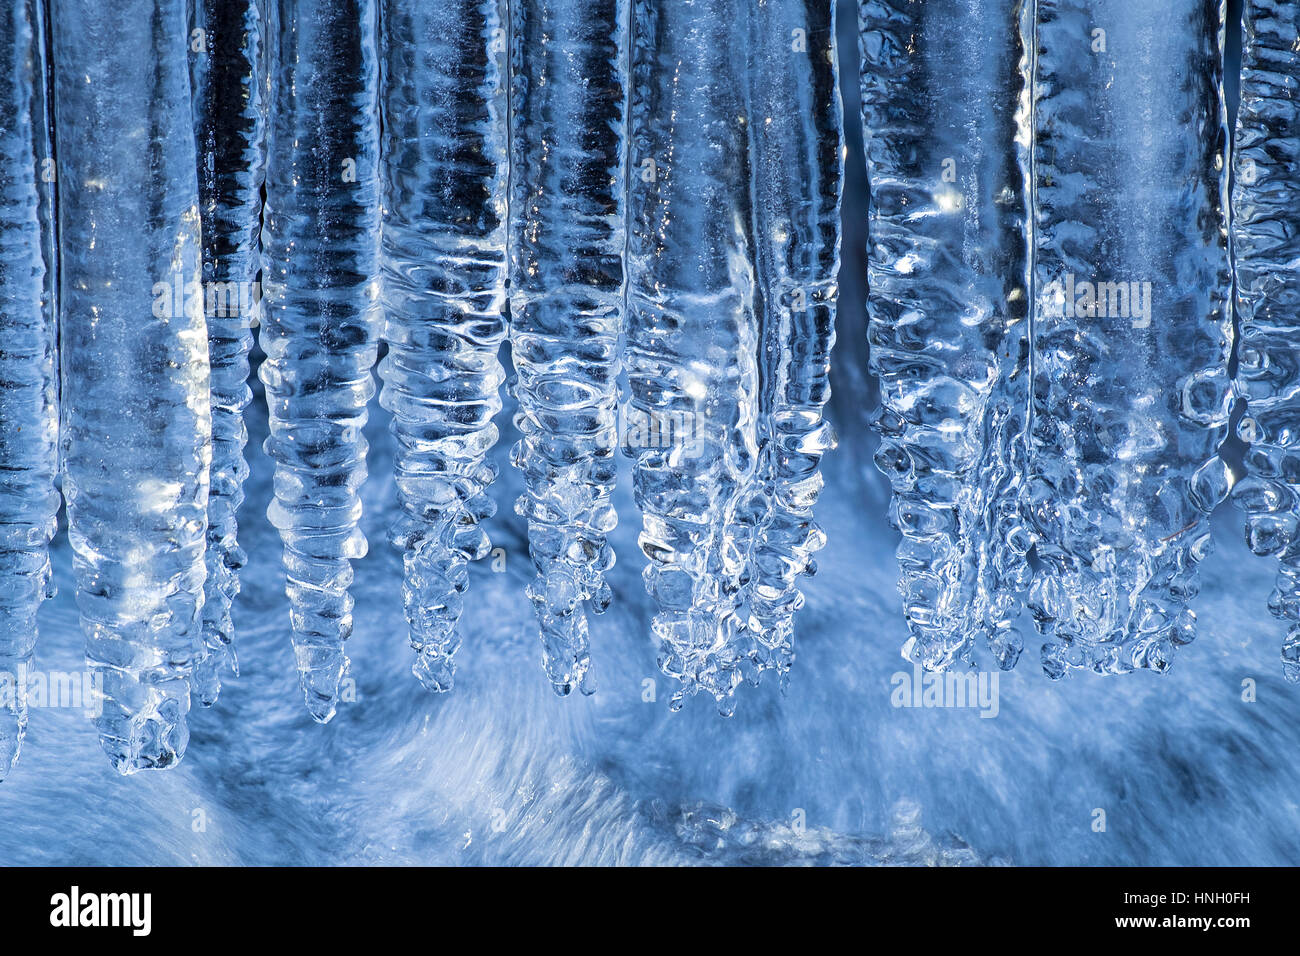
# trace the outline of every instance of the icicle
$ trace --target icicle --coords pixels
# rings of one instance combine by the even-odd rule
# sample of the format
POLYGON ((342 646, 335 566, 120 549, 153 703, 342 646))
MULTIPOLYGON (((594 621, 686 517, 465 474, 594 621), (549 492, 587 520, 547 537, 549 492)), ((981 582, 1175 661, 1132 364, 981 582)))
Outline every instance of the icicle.
POLYGON ((882 403, 876 421, 883 437, 875 460, 894 488, 890 519, 904 537, 899 547, 900 585, 911 636, 906 652, 914 662, 936 670, 969 661, 978 635, 985 634, 1000 666, 1014 666, 1021 647, 1012 623, 1019 610, 1015 592, 1027 582, 1026 543, 1017 515, 1028 401, 1024 369, 1027 331, 1024 147, 1017 142, 1017 111, 1023 108, 1025 86, 1019 0, 972 3, 869 0, 860 4, 863 118, 871 197, 868 313, 871 367, 881 380, 882 403))
POLYGON ((404 515, 392 532, 392 541, 405 552, 403 595, 416 661, 412 671, 430 691, 451 689, 468 561, 486 556, 491 545, 479 523, 495 511, 486 490, 497 474, 485 457, 499 437, 492 418, 501 408, 499 389, 505 377, 497 355, 504 335, 507 132, 505 79, 506 27, 504 0, 385 0, 382 19, 384 33, 385 207, 383 247, 386 357, 380 369, 384 382, 380 403, 393 414, 392 429, 398 444, 396 488, 404 515))
POLYGON ((63 476, 81 615, 89 662, 103 689, 103 710, 96 720, 104 748, 120 773, 176 764, 186 747, 190 668, 201 643, 208 472, 211 450, 207 345, 201 305, 194 294, 200 275, 199 219, 186 54, 187 23, 184 0, 53 0, 52 13, 59 196, 63 476))
POLYGON ((259 373, 266 388, 271 433, 265 448, 275 461, 275 497, 268 514, 282 536, 294 643, 307 706, 314 719, 324 723, 334 716, 348 668, 343 644, 352 630, 351 561, 365 555, 367 543, 358 523, 361 511, 359 489, 366 476, 365 408, 375 389, 371 371, 377 355, 379 199, 378 152, 378 73, 376 5, 368 0, 279 0, 273 3, 267 32, 271 82, 267 156, 266 207, 262 237, 265 299, 260 343, 267 357, 259 373))
POLYGON ((1107 674, 1169 667, 1175 646, 1193 640, 1196 565, 1211 548, 1207 514, 1227 493, 1230 476, 1215 450, 1224 436, 1230 402, 1226 365, 1231 339, 1226 241, 1221 5, 1195 0, 1039 0, 1033 109, 1035 222, 1032 476, 1028 499, 1045 572, 1036 576, 1030 600, 1039 625, 1052 640, 1043 648, 1043 667, 1053 678, 1076 666, 1107 674))
POLYGON ((546 671, 559 695, 576 686, 590 693, 588 628, 583 603, 600 613, 611 597, 604 575, 615 559, 606 537, 618 521, 612 502, 616 468, 619 338, 623 322, 626 163, 628 0, 596 0, 584 5, 562 0, 537 0, 516 5, 512 27, 511 128, 511 346, 518 379, 514 392, 521 406, 515 422, 524 436, 513 449, 513 462, 523 473, 528 484, 515 509, 528 520, 530 551, 538 575, 528 590, 539 617, 546 671))
POLYGON ((54 595, 47 546, 56 528, 59 495, 55 488, 57 427, 56 339, 54 314, 53 169, 45 86, 47 69, 44 14, 42 0, 19 0, 1 14, 0 49, 0 193, 5 197, 0 207, 0 781, 18 760, 27 721, 27 678, 37 637, 37 613, 43 600, 54 595))
POLYGON ((261 0, 197 0, 189 39, 203 245, 204 310, 209 339, 212 397, 213 454, 208 505, 207 577, 203 628, 206 654, 196 661, 192 682, 196 695, 206 706, 214 703, 220 692, 222 671, 239 672, 232 642, 231 604, 239 589, 238 572, 246 559, 237 542, 236 514, 244 498, 242 486, 249 470, 243 454, 248 435, 242 414, 252 395, 247 383, 252 326, 260 293, 256 286, 265 161, 264 148, 266 96, 263 63, 264 40, 261 0))
POLYGON ((1300 681, 1300 491, 1300 461, 1294 427, 1300 408, 1297 386, 1300 379, 1300 147, 1300 4, 1275 0, 1245 0, 1240 103, 1234 153, 1233 232, 1240 338, 1236 392, 1248 405, 1237 432, 1251 446, 1246 456, 1247 475, 1233 489, 1233 500, 1246 514, 1246 541, 1256 554, 1279 556, 1280 570, 1269 608, 1290 627, 1283 649, 1284 673, 1289 681, 1300 681))
POLYGON ((652 628, 661 643, 660 667, 683 683, 670 705, 678 709, 687 694, 712 693, 724 714, 733 712, 733 689, 752 672, 753 641, 738 611, 744 585, 745 529, 738 511, 755 468, 758 371, 748 152, 749 121, 745 83, 748 0, 698 0, 689 4, 637 0, 634 10, 633 106, 628 267, 629 299, 625 360, 631 392, 627 444, 635 454, 634 495, 644 517, 640 545, 649 561, 644 580, 660 607, 652 628))
POLYGON ((829 395, 829 359, 833 341, 839 255, 839 208, 842 174, 842 118, 835 47, 834 4, 825 0, 764 0, 752 7, 750 81, 756 260, 761 305, 759 463, 749 508, 754 516, 754 537, 750 555, 749 628, 755 636, 760 667, 775 669, 784 685, 793 659, 793 617, 804 601, 795 581, 813 569, 811 555, 825 544, 825 535, 812 519, 812 509, 823 484, 819 469, 821 455, 835 444, 834 434, 821 413, 829 395))

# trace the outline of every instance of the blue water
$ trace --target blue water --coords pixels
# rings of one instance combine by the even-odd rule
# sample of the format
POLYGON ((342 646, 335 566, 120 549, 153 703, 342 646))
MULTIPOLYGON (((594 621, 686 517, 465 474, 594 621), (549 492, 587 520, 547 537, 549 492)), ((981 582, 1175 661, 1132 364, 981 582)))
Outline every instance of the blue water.
MULTIPOLYGON (((265 409, 260 391, 249 411, 251 476, 240 517, 241 539, 251 558, 234 612, 242 670, 213 709, 192 712, 190 748, 179 768, 121 778, 109 767, 91 723, 79 711, 34 708, 21 762, 0 790, 0 864, 470 863, 1005 862, 1020 864, 1294 864, 1300 855, 1300 763, 1294 760, 1300 694, 1282 681, 1276 648, 1283 629, 1266 611, 1274 567, 1247 552, 1236 514, 1222 507, 1211 522, 1218 547, 1202 566, 1199 639, 1181 651, 1171 673, 1102 678, 1080 673, 1052 684, 1028 660, 1000 678, 998 716, 984 720, 975 709, 902 709, 891 706, 891 674, 908 669, 898 650, 907 636, 896 588, 895 536, 884 520, 887 487, 870 462, 874 444, 862 421, 874 401, 867 383, 861 293, 861 153, 850 157, 844 283, 830 414, 843 442, 824 464, 828 484, 816 512, 829 537, 796 624, 797 661, 784 699, 772 684, 740 688, 736 717, 724 721, 704 697, 669 715, 670 685, 656 667, 626 462, 620 474, 612 607, 591 624, 595 697, 556 698, 539 663, 536 618, 523 590, 534 573, 525 548, 524 522, 505 506, 487 524, 493 543, 507 550, 503 574, 478 561, 467 594, 456 690, 431 696, 412 677, 400 595, 401 556, 380 546, 356 563, 354 635, 347 645, 359 697, 326 726, 316 725, 302 706, 290 638, 278 536, 264 518, 271 495, 265 409), (1245 679, 1257 681, 1257 703, 1241 700, 1245 679), (1106 811, 1106 832, 1093 831, 1096 808, 1106 811), (656 680, 657 701, 644 702, 646 680, 656 680)), ((45 670, 79 670, 83 663, 65 535, 52 549, 60 595, 43 606, 36 665, 45 670)), ((395 514, 388 414, 372 405, 370 478, 364 488, 364 532, 378 543, 395 514)), ((507 398, 494 459, 502 471, 492 495, 507 504, 523 490, 505 456, 516 439, 507 398)), ((848 116, 857 109, 851 86, 845 89, 848 116)))

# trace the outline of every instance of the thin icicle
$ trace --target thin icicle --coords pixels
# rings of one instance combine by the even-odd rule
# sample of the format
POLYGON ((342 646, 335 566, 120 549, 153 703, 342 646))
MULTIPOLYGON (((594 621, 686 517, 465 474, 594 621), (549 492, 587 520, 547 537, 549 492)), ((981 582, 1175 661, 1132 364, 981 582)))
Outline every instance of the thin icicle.
POLYGON ((1238 432, 1251 446, 1246 456, 1247 475, 1233 488, 1233 500, 1246 514, 1246 541, 1255 554, 1278 556, 1281 565, 1269 609, 1290 627, 1281 655, 1287 680, 1300 681, 1300 477, 1300 442, 1294 428, 1300 413, 1300 129, 1300 5, 1290 0, 1245 0, 1240 103, 1234 152, 1233 233, 1240 339, 1236 392, 1248 405, 1238 432))
POLYGON ((27 678, 37 637, 37 613, 43 600, 54 595, 47 544, 55 531, 60 497, 54 485, 57 463, 57 399, 53 220, 53 169, 45 86, 47 70, 44 13, 41 0, 20 0, 0 15, 0 117, 0 235, 0 781, 18 760, 27 722, 27 678))
POLYGON ((1229 473, 1215 451, 1225 435, 1230 399, 1226 365, 1231 343, 1226 225, 1225 115, 1222 94, 1222 5, 1201 0, 1039 0, 1033 113, 1034 271, 1033 430, 1028 505, 1044 570, 1036 575, 1029 602, 1045 636, 1042 663, 1049 676, 1060 677, 1072 666, 1102 673, 1168 669, 1176 647, 1194 639, 1196 567, 1212 546, 1207 515, 1229 490, 1229 473))
POLYGON ((261 192, 264 179, 266 104, 262 0, 197 0, 191 28, 190 45, 203 250, 204 309, 209 339, 212 397, 213 455, 208 506, 207 575, 204 612, 205 654, 196 662, 192 681, 196 695, 205 706, 214 703, 220 692, 222 671, 238 674, 230 607, 239 590, 238 572, 247 560, 237 541, 236 514, 244 498, 243 484, 249 470, 243 454, 248 437, 242 413, 252 397, 247 383, 253 320, 260 295, 255 284, 260 265, 258 247, 262 211, 261 192))
POLYGON ((468 584, 467 562, 485 556, 491 547, 480 522, 496 510, 486 492, 497 471, 485 458, 499 436, 492 418, 501 408, 499 390, 505 376, 497 355, 505 334, 507 131, 505 78, 506 0, 385 0, 383 8, 384 53, 385 185, 383 248, 386 357, 380 369, 385 384, 379 401, 393 416, 391 427, 398 443, 396 484, 403 515, 391 533, 394 544, 404 551, 403 599, 416 659, 412 672, 431 691, 452 688, 463 592, 468 584))
POLYGON ((319 723, 333 718, 349 664, 343 646, 352 629, 351 561, 366 554, 359 491, 366 476, 366 407, 376 387, 371 373, 378 349, 378 268, 379 196, 377 6, 373 0, 275 0, 267 30, 271 85, 263 248, 264 314, 259 341, 267 357, 259 373, 266 388, 270 425, 265 451, 275 460, 275 498, 267 513, 282 536, 297 665, 308 709, 319 723))
POLYGON ((558 695, 577 687, 588 693, 590 656, 585 602, 598 614, 608 606, 611 593, 603 575, 615 562, 606 537, 618 521, 612 502, 616 471, 619 340, 623 322, 626 163, 628 0, 597 0, 583 5, 564 0, 534 0, 516 5, 512 27, 511 126, 511 346, 518 379, 513 391, 521 406, 515 422, 524 436, 513 450, 513 460, 528 484, 515 509, 528 520, 530 552, 538 574, 528 589, 540 623, 545 668, 558 695))
POLYGON ((207 341, 200 302, 191 293, 200 277, 199 215, 186 48, 187 24, 184 0, 53 0, 52 13, 59 198, 63 476, 81 617, 90 665, 103 687, 103 710, 96 720, 105 749, 119 773, 174 765, 186 751, 191 663, 200 651, 209 463, 211 454, 207 341))
POLYGON ((751 9, 750 86, 752 169, 757 271, 761 305, 760 381, 759 466, 751 492, 755 529, 750 554, 749 627, 754 636, 760 667, 776 670, 784 686, 793 658, 793 617, 804 601, 796 583, 800 575, 816 570, 811 555, 825 544, 825 535, 813 520, 812 509, 821 490, 820 458, 836 441, 822 410, 830 395, 829 372, 838 285, 843 140, 834 29, 834 3, 823 0, 759 0, 751 9))
POLYGON ((748 0, 696 0, 687 4, 637 0, 634 10, 632 181, 630 185, 628 258, 629 304, 625 361, 631 391, 629 421, 642 435, 627 441, 635 455, 634 495, 644 517, 640 545, 649 562, 644 579, 659 608, 652 627, 661 644, 660 667, 683 684, 669 705, 678 709, 688 694, 712 693, 724 715, 734 711, 733 691, 744 678, 753 676, 753 641, 741 614, 748 529, 740 512, 743 495, 755 469, 758 377, 748 125, 750 121, 745 85, 748 0))

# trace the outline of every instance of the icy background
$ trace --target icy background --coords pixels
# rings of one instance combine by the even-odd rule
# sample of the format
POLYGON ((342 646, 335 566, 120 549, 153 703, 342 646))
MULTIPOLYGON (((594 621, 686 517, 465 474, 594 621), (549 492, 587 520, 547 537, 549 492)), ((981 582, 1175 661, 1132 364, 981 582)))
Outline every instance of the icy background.
MULTIPOLYGON (((370 556, 356 563, 356 630, 348 645, 359 695, 329 726, 315 725, 302 707, 290 643, 278 537, 264 517, 271 493, 261 391, 249 411, 251 476, 239 528, 251 560, 235 612, 242 672, 212 709, 192 712, 190 751, 176 770, 119 777, 105 760, 92 724, 78 711, 34 708, 21 764, 0 789, 0 864, 452 864, 842 862, 1006 862, 1020 864, 1294 864, 1300 856, 1300 762, 1295 759, 1300 696, 1281 679, 1276 650, 1282 627, 1266 611, 1274 568, 1245 549, 1238 517, 1225 507, 1215 517, 1216 551, 1202 568, 1201 635, 1165 678, 1142 672, 1113 680, 1078 674, 1052 684, 1029 662, 1000 677, 1000 712, 986 720, 974 709, 894 709, 890 676, 910 668, 897 653, 906 636, 896 589, 895 536, 885 522, 887 486, 870 462, 874 441, 864 422, 876 399, 865 376, 863 195, 852 11, 845 4, 840 22, 849 145, 844 263, 831 415, 842 444, 824 463, 828 483, 816 513, 830 536, 797 623, 797 661, 786 698, 771 683, 740 690, 736 717, 724 721, 702 697, 674 716, 666 711, 670 686, 656 666, 626 461, 620 479, 613 607, 591 623, 596 696, 557 699, 538 665, 537 623, 523 589, 532 575, 521 521, 508 505, 523 489, 505 454, 516 439, 508 397, 494 457, 502 471, 492 495, 504 505, 487 526, 494 545, 507 550, 503 574, 481 561, 472 570, 456 690, 431 696, 413 681, 400 598, 401 557, 383 542, 395 508, 387 414, 372 405, 370 479, 364 491, 370 556), (1242 681, 1257 681, 1257 703, 1242 701, 1242 681), (1106 832, 1092 831, 1094 809, 1106 810, 1106 832), (656 681, 657 702, 645 702, 645 681, 656 681)), ((38 669, 76 671, 84 665, 66 539, 59 537, 52 557, 61 594, 42 608, 38 669)))

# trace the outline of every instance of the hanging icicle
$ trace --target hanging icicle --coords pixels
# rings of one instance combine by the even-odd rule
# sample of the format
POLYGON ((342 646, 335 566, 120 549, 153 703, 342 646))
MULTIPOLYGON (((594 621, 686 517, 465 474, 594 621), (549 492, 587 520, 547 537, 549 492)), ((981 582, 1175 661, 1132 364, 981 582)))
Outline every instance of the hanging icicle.
POLYGON ((1042 665, 1055 678, 1073 666, 1107 674, 1169 667, 1176 647, 1195 638, 1195 567, 1211 548, 1208 514, 1227 493, 1230 473, 1215 453, 1226 433, 1230 396, 1226 370, 1232 335, 1226 238, 1226 175, 1220 5, 1191 0, 1156 4, 1117 0, 1038 0, 1032 109, 1033 279, 1033 420, 1028 505, 1044 570, 1036 576, 1030 602, 1045 636, 1042 665))
POLYGON ((230 606, 239 591, 238 573, 247 559, 237 540, 236 514, 244 499, 243 484, 249 472, 243 453, 248 437, 243 415, 252 395, 247 383, 252 330, 261 294, 257 284, 265 159, 266 102, 262 0, 196 0, 189 41, 203 249, 203 305, 209 340, 213 450, 208 507, 207 573, 204 612, 205 655, 195 663, 193 687, 202 704, 212 705, 220 693, 222 672, 238 673, 230 606))
POLYGON ((319 723, 334 717, 349 664, 343 646, 352 631, 351 561, 365 556, 367 544, 360 527, 360 487, 366 476, 367 441, 363 435, 379 339, 378 252, 380 223, 377 8, 372 0, 274 0, 268 27, 271 119, 268 130, 265 218, 263 228, 264 312, 259 341, 267 356, 259 372, 266 389, 271 431, 265 449, 275 462, 275 497, 268 514, 282 536, 295 655, 308 710, 319 723))
POLYGON ((488 555, 491 546, 480 523, 496 511, 487 491, 497 472, 486 459, 499 434, 492 420, 501 407, 499 390, 505 376, 497 355, 505 334, 507 131, 505 76, 506 31, 505 0, 455 0, 434 4, 418 0, 385 0, 384 9, 385 210, 383 252, 386 357, 380 371, 385 383, 379 402, 393 414, 392 429, 398 444, 396 479, 402 515, 391 536, 404 553, 403 600, 416 660, 412 671, 427 689, 443 692, 452 688, 468 562, 488 555))
POLYGON ((515 5, 511 49, 511 346, 518 379, 513 391, 521 407, 515 421, 523 435, 511 456, 528 485, 515 510, 528 520, 530 552, 538 574, 527 590, 539 618, 545 668, 558 695, 576 686, 590 693, 588 628, 584 605, 599 613, 608 606, 611 591, 603 576, 615 559, 606 537, 618 520, 612 501, 616 473, 617 417, 620 336, 623 324, 629 0, 597 0, 580 6, 563 0, 533 0, 515 5))
POLYGON ((27 722, 27 678, 37 638, 37 613, 43 600, 54 595, 47 544, 55 532, 60 497, 54 485, 57 462, 55 286, 56 270, 53 223, 54 171, 46 90, 47 63, 44 9, 40 0, 20 0, 0 14, 0 117, 0 193, 5 199, 0 205, 0 781, 18 760, 27 722))
POLYGON ((63 477, 81 618, 90 666, 103 686, 102 712, 96 718, 102 744, 119 773, 171 766, 185 754, 192 663, 202 651, 201 621, 211 436, 207 339, 197 288, 200 276, 199 216, 186 44, 187 24, 184 0, 129 0, 111 5, 95 0, 53 0, 52 11, 60 265, 60 344, 63 477))
POLYGON ((761 0, 751 7, 749 76, 754 227, 761 330, 759 346, 759 462, 747 507, 754 528, 749 557, 749 628, 754 637, 759 667, 776 671, 783 687, 794 659, 794 615, 804 605, 797 578, 816 569, 811 555, 825 544, 825 535, 813 520, 812 509, 823 486, 819 467, 822 454, 835 446, 834 434, 822 411, 830 393, 829 376, 839 272, 840 199, 843 168, 842 118, 835 47, 834 4, 819 0, 761 0))
POLYGON ((748 27, 745 1, 717 0, 668 4, 638 0, 634 12, 632 172, 628 253, 629 301, 625 362, 631 391, 628 418, 644 428, 643 440, 626 443, 635 456, 634 495, 644 517, 640 545, 649 562, 644 579, 659 608, 652 627, 661 644, 660 668, 683 684, 670 703, 678 709, 687 695, 703 691, 714 696, 724 714, 734 710, 733 691, 746 676, 754 676, 753 639, 740 612, 749 532, 738 515, 755 469, 759 382, 749 154, 749 111, 744 80, 748 27))
POLYGON ((1300 349, 1300 131, 1300 4, 1277 0, 1245 0, 1241 92, 1234 149, 1233 234, 1236 300, 1241 332, 1235 393, 1246 401, 1246 413, 1237 431, 1250 446, 1246 456, 1247 475, 1233 487, 1233 502, 1246 513, 1246 541, 1256 554, 1278 556, 1280 567, 1269 609, 1289 627, 1282 654, 1285 677, 1292 682, 1300 681, 1300 490, 1300 461, 1294 429, 1300 410, 1300 349))
POLYGON ((1024 139, 1025 61, 1019 0, 971 4, 865 0, 860 6, 864 132, 871 197, 868 312, 872 367, 881 380, 882 404, 875 420, 883 438, 875 460, 894 488, 890 519, 903 536, 898 552, 904 608, 912 636, 906 652, 913 661, 935 670, 968 663, 980 634, 985 636, 999 665, 1013 667, 1020 653, 1017 592, 1027 583, 1027 534, 1020 529, 1018 503, 1028 405, 1026 360, 1028 327, 1026 208, 1024 139))

